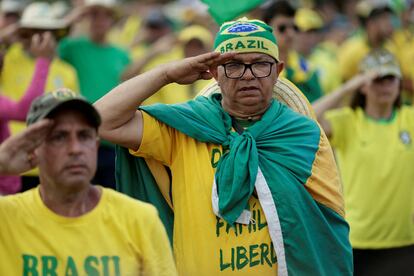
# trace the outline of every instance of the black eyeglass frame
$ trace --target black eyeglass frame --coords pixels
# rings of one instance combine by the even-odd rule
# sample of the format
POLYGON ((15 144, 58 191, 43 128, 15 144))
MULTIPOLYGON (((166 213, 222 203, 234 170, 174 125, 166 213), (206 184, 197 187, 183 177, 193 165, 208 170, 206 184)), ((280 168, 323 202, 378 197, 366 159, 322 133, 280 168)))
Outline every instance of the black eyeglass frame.
POLYGON ((269 77, 271 74, 273 69, 273 65, 277 64, 277 62, 264 61, 260 61, 258 62, 254 62, 249 64, 238 62, 231 62, 223 64, 220 65, 223 66, 225 74, 226 77, 230 79, 241 79, 244 75, 247 69, 250 69, 251 72, 254 77, 259 79, 269 77), (227 66, 232 64, 233 66, 234 64, 243 65, 244 67, 244 69, 240 75, 241 76, 236 77, 232 76, 234 77, 229 76, 228 72, 227 71, 227 66), (269 66, 268 74, 263 76, 257 76, 254 71, 252 67, 256 64, 268 64, 269 66))

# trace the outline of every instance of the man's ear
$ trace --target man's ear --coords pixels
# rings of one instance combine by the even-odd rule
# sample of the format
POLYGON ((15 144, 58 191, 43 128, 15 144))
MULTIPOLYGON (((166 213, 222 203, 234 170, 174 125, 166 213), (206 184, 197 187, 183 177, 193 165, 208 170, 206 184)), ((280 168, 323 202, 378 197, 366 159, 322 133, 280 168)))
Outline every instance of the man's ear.
POLYGON ((284 62, 280 61, 277 63, 276 64, 277 73, 278 77, 279 75, 282 71, 284 68, 284 62))
POLYGON ((209 71, 212 75, 215 80, 218 81, 218 66, 214 66, 210 68, 209 71))

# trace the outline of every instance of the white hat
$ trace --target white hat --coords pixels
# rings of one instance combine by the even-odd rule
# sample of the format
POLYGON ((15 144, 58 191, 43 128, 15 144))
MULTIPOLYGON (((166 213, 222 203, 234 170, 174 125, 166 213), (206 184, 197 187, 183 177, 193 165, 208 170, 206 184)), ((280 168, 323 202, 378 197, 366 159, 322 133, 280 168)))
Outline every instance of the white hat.
POLYGON ((85 0, 84 5, 87 7, 97 6, 102 7, 109 9, 116 10, 117 6, 117 1, 115 0, 85 0))
POLYGON ((45 2, 34 2, 27 6, 24 10, 21 18, 19 24, 20 28, 45 29, 49 30, 60 29, 67 27, 67 23, 62 19, 57 17, 50 4, 45 2))
POLYGON ((24 1, 16 0, 2 0, 0 4, 0 9, 2 13, 19 13, 23 11, 26 4, 24 1))

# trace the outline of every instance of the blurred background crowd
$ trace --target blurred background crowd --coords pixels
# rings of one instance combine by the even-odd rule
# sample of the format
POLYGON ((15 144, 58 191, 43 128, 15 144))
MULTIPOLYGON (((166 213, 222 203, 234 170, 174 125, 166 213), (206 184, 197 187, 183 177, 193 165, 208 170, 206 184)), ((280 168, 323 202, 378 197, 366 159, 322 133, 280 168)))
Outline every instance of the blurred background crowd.
MULTIPOLYGON (((246 15, 250 18, 261 19, 272 26, 278 42, 281 60, 286 63, 282 75, 300 88, 311 103, 330 93, 358 73, 359 62, 370 50, 384 47, 396 56, 402 69, 402 95, 404 104, 412 104, 414 69, 411 65, 414 57, 414 1, 408 0, 334 1, 330 0, 276 1, 237 1, 234 7, 219 6, 212 1, 188 0, 142 0, 138 1, 90 0, 31 2, 24 0, 2 0, 0 4, 0 67, 0 95, 16 101, 23 97, 35 70, 35 56, 30 51, 31 40, 34 34, 50 31, 57 42, 55 53, 48 74, 45 91, 51 91, 63 86, 77 91, 93 103, 122 81, 166 62, 203 53, 212 50, 213 37, 222 21, 246 15)), ((145 103, 178 103, 193 98, 208 81, 199 81, 189 86, 171 84, 149 99, 145 103)), ((113 145, 103 141, 99 153, 99 169, 95 181, 105 186, 114 187, 113 163, 114 157, 113 145)), ((37 185, 36 170, 23 176, 23 186, 16 186, 14 192, 37 185)), ((20 131, 24 124, 10 121, 11 134, 20 131)))
MULTIPOLYGON (((292 81, 314 105, 319 120, 337 151, 341 172, 346 182, 358 183, 354 185, 345 183, 345 201, 352 227, 360 230, 363 237, 371 222, 383 219, 384 223, 380 228, 389 228, 388 236, 380 237, 382 229, 373 229, 377 244, 361 244, 362 248, 382 248, 411 245, 409 255, 413 255, 414 217, 414 195, 411 175, 414 153, 411 147, 414 124, 414 112, 410 111, 397 130, 397 135, 388 139, 387 134, 395 130, 383 127, 399 114, 404 114, 402 106, 412 106, 414 85, 414 0, 275 0, 248 0, 226 1, 202 0, 85 0, 34 2, 22 0, 1 0, 0 8, 0 100, 21 104, 17 113, 6 110, 6 104, 0 106, 0 143, 8 136, 23 130, 26 113, 31 100, 38 94, 64 87, 77 91, 93 103, 121 82, 167 62, 212 51, 214 36, 222 22, 243 16, 262 20, 272 26, 278 43, 280 60, 286 64, 280 76, 292 81), (360 77, 367 69, 384 68, 385 74, 374 76, 377 85, 362 91, 366 98, 359 106, 367 116, 362 119, 347 110, 325 121, 323 115, 327 110, 344 106, 351 95, 345 91, 359 89, 367 76, 360 77), (370 136, 364 135, 360 146, 364 147, 379 137, 383 138, 365 160, 360 148, 345 147, 344 139, 354 139, 358 130, 349 124, 353 117, 370 136), (390 99, 381 99, 370 90, 380 90, 382 86, 398 91, 390 99), (373 190, 365 183, 376 180, 390 189, 377 188, 373 190), (379 212, 368 215, 375 201, 381 201, 379 212), (35 94, 30 83, 45 81, 35 94), (362 121, 380 114, 375 120, 378 124, 374 130, 371 121, 362 121), (392 218, 402 217, 400 230, 392 218), (50 60, 50 65, 37 64, 41 58, 50 60), (395 159, 384 160, 381 154, 388 154, 395 159), (388 245, 380 243, 395 235, 388 245), (43 38, 46 44, 39 46, 40 33, 43 38), (388 145, 393 149, 389 152, 383 151, 388 145), (334 133, 339 133, 345 137, 338 138, 334 133), (47 73, 42 80, 42 71, 47 73), (377 53, 366 58, 373 51, 377 53)), ((200 80, 190 85, 169 84, 144 103, 180 103, 195 97, 209 81, 200 80)), ((115 188, 114 145, 102 140, 99 151, 98 171, 93 182, 108 187, 115 188)), ((20 177, 0 178, 0 196, 30 189, 39 183, 37 170, 33 170, 20 177)))

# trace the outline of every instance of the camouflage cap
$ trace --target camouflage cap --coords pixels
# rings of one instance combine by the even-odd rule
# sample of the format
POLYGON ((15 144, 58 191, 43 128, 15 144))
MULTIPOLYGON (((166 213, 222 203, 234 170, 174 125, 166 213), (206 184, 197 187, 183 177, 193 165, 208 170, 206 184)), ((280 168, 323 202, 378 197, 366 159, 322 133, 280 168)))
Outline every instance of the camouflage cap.
POLYGON ((384 76, 391 75, 400 78, 402 77, 400 67, 395 57, 388 51, 384 49, 377 49, 367 54, 360 64, 360 72, 364 73, 369 72, 375 72, 379 73, 379 76, 384 76))
POLYGON ((90 121, 92 125, 97 129, 101 123, 101 118, 97 110, 84 98, 74 92, 70 90, 65 88, 61 88, 54 91, 50 93, 45 94, 36 98, 33 102, 28 113, 26 121, 27 125, 30 125, 42 119, 49 117, 52 113, 60 108, 65 107, 70 109, 77 110, 81 111, 90 121))

